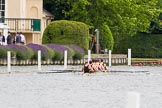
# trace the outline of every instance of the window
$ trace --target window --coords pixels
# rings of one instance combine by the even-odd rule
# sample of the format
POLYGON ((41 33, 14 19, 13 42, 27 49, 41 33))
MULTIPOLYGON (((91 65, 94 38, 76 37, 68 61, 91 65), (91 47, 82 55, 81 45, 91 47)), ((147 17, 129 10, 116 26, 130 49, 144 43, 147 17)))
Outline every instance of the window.
POLYGON ((4 18, 5 16, 5 0, 0 0, 0 18, 4 18))

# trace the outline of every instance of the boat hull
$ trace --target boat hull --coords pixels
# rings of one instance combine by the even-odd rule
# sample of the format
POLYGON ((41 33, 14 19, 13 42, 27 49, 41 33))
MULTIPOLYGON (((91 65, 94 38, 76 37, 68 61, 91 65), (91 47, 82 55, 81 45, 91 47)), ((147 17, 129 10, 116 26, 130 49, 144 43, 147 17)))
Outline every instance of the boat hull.
POLYGON ((100 76, 109 74, 109 72, 107 71, 105 72, 100 72, 88 73, 84 73, 81 75, 86 76, 100 76))

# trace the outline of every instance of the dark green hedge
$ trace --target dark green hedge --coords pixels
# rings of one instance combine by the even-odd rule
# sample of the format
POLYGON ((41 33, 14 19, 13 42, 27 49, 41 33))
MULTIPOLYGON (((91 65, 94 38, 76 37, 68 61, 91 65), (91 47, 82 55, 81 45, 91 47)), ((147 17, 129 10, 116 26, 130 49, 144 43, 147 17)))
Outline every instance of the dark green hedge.
POLYGON ((99 32, 100 30, 100 45, 102 49, 106 49, 113 50, 114 42, 114 41, 110 28, 107 26, 109 25, 103 24, 100 28, 99 32))
POLYGON ((49 43, 64 44, 64 45, 69 44, 75 44, 85 49, 86 50, 88 50, 89 46, 89 29, 87 25, 83 23, 74 21, 60 20, 58 21, 54 21, 49 24, 45 30, 43 36, 42 43, 45 44, 49 43))
POLYGON ((138 34, 125 40, 121 41, 118 48, 119 48, 118 50, 119 52, 117 53, 123 53, 127 54, 128 48, 131 48, 132 50, 132 57, 145 58, 161 58, 162 56, 162 34, 152 34, 142 33, 138 33, 138 34))

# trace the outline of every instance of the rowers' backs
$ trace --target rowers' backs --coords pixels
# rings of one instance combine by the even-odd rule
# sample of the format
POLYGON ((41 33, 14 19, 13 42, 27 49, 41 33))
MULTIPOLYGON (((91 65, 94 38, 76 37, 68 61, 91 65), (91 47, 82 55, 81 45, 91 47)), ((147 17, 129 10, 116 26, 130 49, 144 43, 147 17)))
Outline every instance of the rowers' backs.
POLYGON ((85 73, 93 73, 94 72, 107 70, 107 66, 106 65, 103 61, 103 59, 99 60, 93 60, 88 62, 90 63, 86 62, 85 63, 82 68, 82 71, 85 73))

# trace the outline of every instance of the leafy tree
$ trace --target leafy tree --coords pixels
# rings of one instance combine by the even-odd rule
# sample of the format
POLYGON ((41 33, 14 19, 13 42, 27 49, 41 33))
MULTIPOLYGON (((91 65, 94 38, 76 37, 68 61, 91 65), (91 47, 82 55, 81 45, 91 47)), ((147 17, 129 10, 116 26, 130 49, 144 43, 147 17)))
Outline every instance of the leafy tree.
MULTIPOLYGON (((85 23, 95 28, 102 29, 101 25, 105 24, 106 23, 109 27, 112 33, 114 40, 114 47, 117 48, 120 42, 121 42, 125 39, 131 36, 133 36, 138 32, 145 32, 148 30, 151 21, 157 19, 157 16, 158 18, 160 12, 160 8, 157 8, 157 4, 159 0, 108 0, 64 0, 66 1, 60 0, 46 0, 55 3, 52 7, 55 14, 56 19, 67 19, 84 22, 85 23), (57 10, 61 10, 61 12, 59 11, 57 10), (56 13, 59 12, 58 14, 56 13)), ((102 32, 102 30, 101 29, 101 34, 102 32)))
POLYGON ((65 15, 65 11, 69 11, 71 8, 70 2, 68 2, 73 0, 43 0, 43 7, 54 15, 55 20, 68 19, 70 19, 66 16, 65 15))

